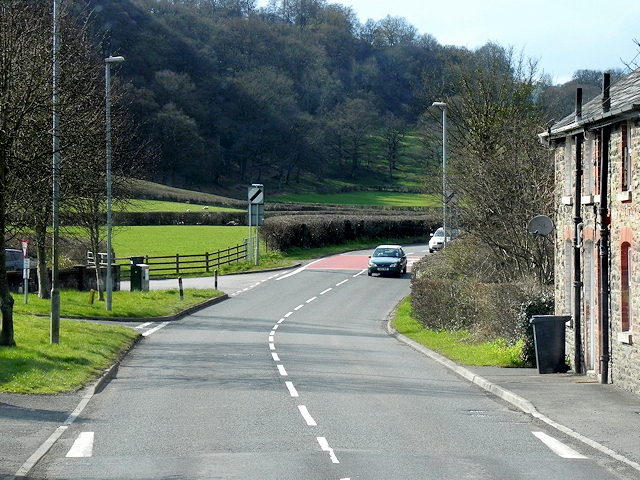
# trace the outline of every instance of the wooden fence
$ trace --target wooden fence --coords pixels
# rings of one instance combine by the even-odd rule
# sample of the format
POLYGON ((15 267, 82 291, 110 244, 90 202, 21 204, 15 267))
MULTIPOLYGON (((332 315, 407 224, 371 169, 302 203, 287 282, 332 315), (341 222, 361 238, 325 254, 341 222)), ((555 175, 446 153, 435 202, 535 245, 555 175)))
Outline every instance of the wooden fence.
MULTIPOLYGON (((157 277, 178 275, 190 273, 211 272, 218 267, 224 265, 248 260, 248 252, 247 243, 210 253, 210 251, 203 254, 187 255, 182 255, 178 254, 171 256, 144 256, 142 263, 149 265, 149 273, 150 277, 157 277)), ((122 266, 129 265, 132 257, 120 257, 113 260, 122 266)), ((130 268, 121 268, 122 274, 122 278, 128 278, 130 274, 130 268)), ((101 263, 106 254, 99 253, 101 263)))

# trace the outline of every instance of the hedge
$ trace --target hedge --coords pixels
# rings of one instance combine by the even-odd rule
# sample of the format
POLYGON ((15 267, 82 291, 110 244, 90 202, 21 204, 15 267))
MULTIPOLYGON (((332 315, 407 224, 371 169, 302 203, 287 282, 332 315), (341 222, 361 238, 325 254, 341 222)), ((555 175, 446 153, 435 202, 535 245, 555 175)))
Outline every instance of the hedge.
POLYGON ((285 215, 268 218, 260 229, 260 234, 269 248, 282 251, 293 248, 308 249, 340 244, 359 239, 410 238, 425 238, 438 227, 440 221, 433 217, 422 215, 345 215, 326 214, 322 215, 285 215))

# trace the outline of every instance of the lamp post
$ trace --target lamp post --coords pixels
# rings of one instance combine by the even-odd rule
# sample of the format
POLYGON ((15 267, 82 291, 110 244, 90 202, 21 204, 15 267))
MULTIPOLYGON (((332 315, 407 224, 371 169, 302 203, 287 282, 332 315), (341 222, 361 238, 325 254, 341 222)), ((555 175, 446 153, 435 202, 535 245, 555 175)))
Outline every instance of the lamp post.
MULTIPOLYGON (((112 311, 112 264, 113 260, 112 256, 111 237, 112 224, 111 205, 112 190, 111 171, 111 131, 110 86, 110 67, 112 63, 120 63, 125 61, 124 57, 120 56, 113 57, 111 56, 105 59, 105 83, 106 105, 106 181, 107 195, 106 199, 107 219, 107 261, 106 284, 106 311, 112 311)), ((99 262, 96 262, 96 268, 99 268, 99 262)))
POLYGON ((443 226, 444 242, 445 248, 447 242, 446 209, 446 205, 448 200, 447 196, 446 179, 446 170, 447 148, 447 104, 443 102, 433 102, 431 106, 442 108, 443 119, 442 130, 442 141, 443 145, 442 156, 442 184, 443 218, 443 226))
POLYGON ((59 186, 60 164, 59 139, 58 83, 59 63, 59 45, 60 41, 58 16, 59 12, 58 1, 54 0, 53 5, 53 21, 54 25, 53 38, 53 94, 52 98, 53 110, 53 131, 52 148, 53 152, 52 165, 52 227, 53 231, 52 248, 52 280, 50 326, 50 343, 59 344, 60 312, 59 264, 58 246, 59 242, 59 186))

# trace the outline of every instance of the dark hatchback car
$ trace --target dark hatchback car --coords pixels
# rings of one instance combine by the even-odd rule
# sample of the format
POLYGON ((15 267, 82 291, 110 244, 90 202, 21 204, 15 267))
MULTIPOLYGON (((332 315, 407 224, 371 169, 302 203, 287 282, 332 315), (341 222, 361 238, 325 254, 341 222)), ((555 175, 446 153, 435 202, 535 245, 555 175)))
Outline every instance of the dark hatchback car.
POLYGON ((370 277, 373 273, 386 274, 392 274, 398 276, 398 277, 407 272, 407 261, 405 253, 400 245, 379 245, 374 251, 369 260, 368 267, 368 274, 370 277))
POLYGON ((24 260, 22 250, 16 249, 11 249, 7 248, 5 251, 5 263, 7 271, 18 270, 22 270, 24 265, 24 260))

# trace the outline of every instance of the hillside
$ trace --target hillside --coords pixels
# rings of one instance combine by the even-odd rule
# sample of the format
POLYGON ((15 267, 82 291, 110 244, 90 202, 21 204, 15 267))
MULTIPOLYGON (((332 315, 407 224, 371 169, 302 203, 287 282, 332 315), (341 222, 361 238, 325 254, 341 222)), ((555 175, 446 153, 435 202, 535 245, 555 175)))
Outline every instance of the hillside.
MULTIPOLYGON (((262 182, 270 192, 338 191, 350 187, 389 187, 437 192, 428 183, 437 179, 441 148, 436 134, 440 129, 439 112, 428 108, 434 100, 453 95, 449 79, 484 51, 441 45, 430 34, 421 34, 404 18, 389 17, 362 25, 348 6, 323 0, 295 2, 275 1, 265 8, 256 8, 255 2, 171 0, 113 0, 109 2, 69 0, 81 15, 91 12, 90 20, 105 55, 122 55, 127 60, 114 69, 112 79, 138 130, 127 136, 154 150, 156 162, 146 178, 161 184, 243 198, 245 186, 262 182)), ((540 73, 540 100, 547 119, 560 118, 571 112, 576 86, 587 84, 596 89, 598 75, 582 75, 566 87, 553 85, 540 73)), ((502 48, 505 58, 510 49, 502 48)))

